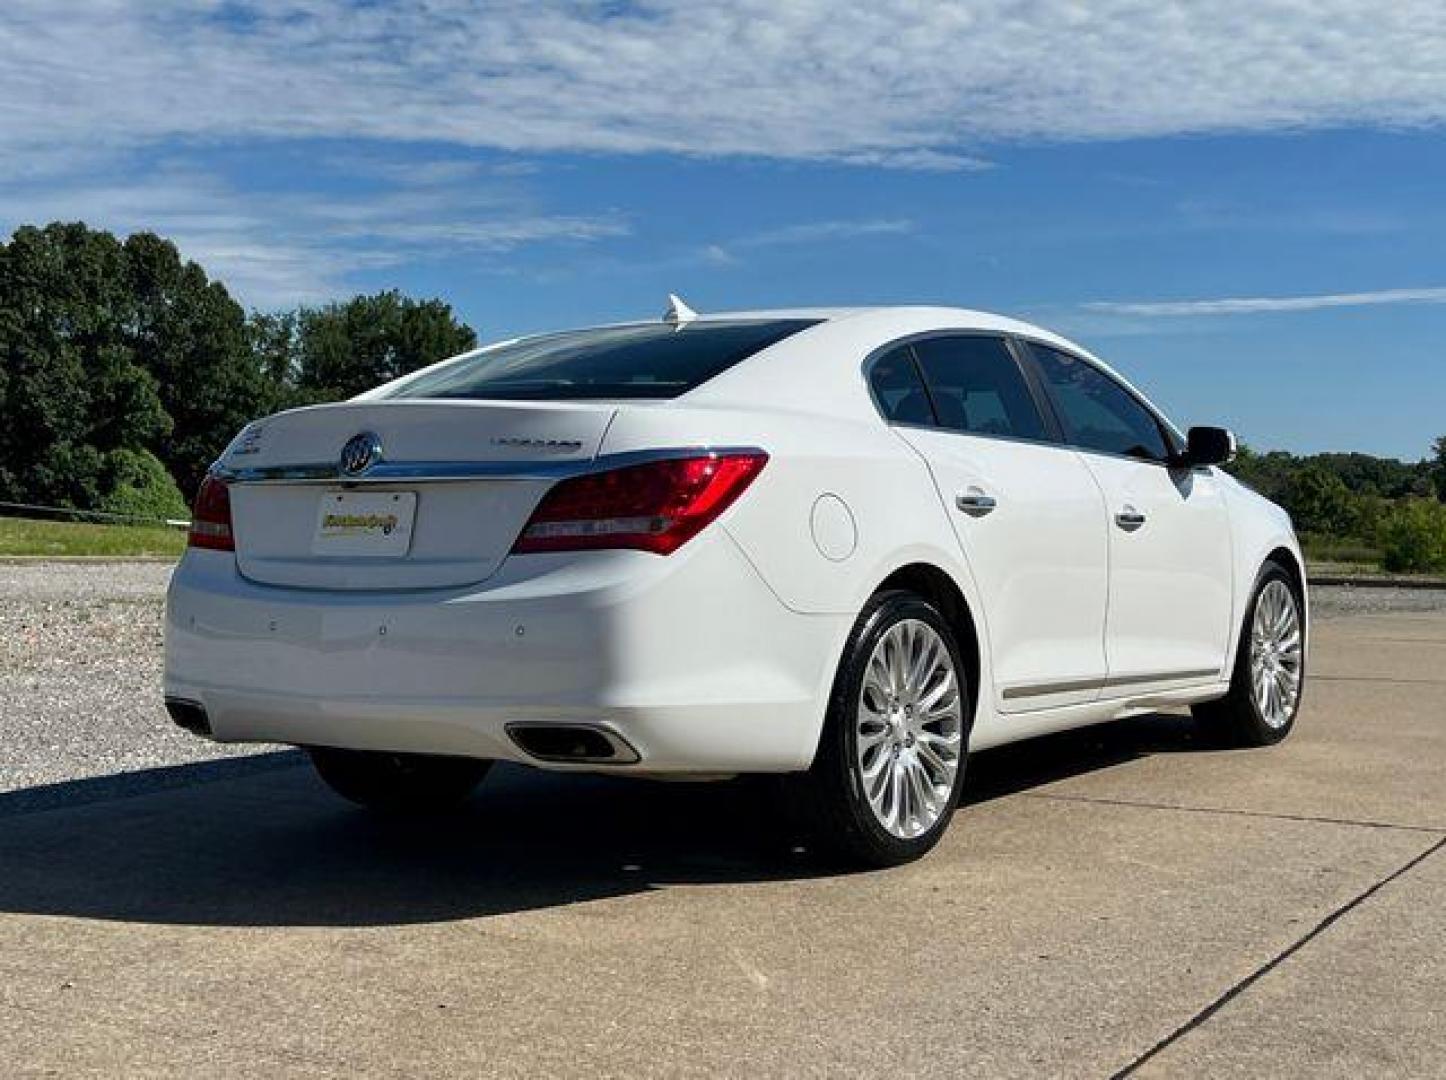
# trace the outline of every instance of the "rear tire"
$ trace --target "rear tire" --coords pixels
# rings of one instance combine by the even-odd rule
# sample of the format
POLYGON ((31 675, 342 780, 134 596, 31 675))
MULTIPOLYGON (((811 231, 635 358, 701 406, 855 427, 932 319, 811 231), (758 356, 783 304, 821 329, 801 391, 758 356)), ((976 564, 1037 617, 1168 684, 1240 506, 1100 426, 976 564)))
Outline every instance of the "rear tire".
POLYGON ((398 754, 311 746, 307 751, 319 776, 333 791, 350 801, 374 811, 397 815, 438 813, 456 808, 468 798, 490 769, 491 761, 462 758, 411 754, 398 754))
POLYGON ((1304 605, 1296 581, 1278 562, 1267 562, 1259 575, 1240 633, 1230 690, 1224 698, 1192 706, 1193 716, 1219 744, 1237 747, 1260 747, 1278 743, 1290 733, 1298 714, 1305 686, 1305 634, 1304 605))
POLYGON ((886 591, 873 596, 856 621, 837 672, 818 752, 811 770, 794 778, 794 799, 818 844, 852 865, 886 868, 911 861, 929 852, 947 829, 962 788, 972 708, 966 673, 952 629, 932 603, 909 591, 886 591))

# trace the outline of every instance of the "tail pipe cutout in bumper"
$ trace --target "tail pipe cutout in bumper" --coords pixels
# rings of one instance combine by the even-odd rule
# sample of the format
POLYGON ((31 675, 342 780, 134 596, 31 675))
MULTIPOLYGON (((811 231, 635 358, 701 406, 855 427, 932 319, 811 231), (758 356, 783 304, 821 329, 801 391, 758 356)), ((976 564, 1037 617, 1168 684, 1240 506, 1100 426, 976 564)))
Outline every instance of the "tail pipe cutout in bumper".
POLYGON ((204 737, 210 737, 212 733, 209 717, 203 705, 197 702, 181 698, 165 697, 165 707, 172 720, 180 727, 193 734, 204 737))
POLYGON ((608 727, 596 724, 544 721, 520 721, 506 724, 507 734, 522 751, 537 760, 552 763, 625 765, 640 762, 640 755, 620 734, 608 727))

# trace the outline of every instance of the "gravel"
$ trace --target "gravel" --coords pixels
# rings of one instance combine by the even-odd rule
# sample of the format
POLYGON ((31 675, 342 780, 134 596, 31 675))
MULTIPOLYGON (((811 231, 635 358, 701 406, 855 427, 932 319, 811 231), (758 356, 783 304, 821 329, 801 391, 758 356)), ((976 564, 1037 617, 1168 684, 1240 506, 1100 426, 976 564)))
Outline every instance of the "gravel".
MULTIPOLYGON (((176 729, 165 714, 161 696, 163 596, 173 565, 167 562, 0 562, 0 783, 0 792, 170 765, 233 757, 268 749, 216 745, 176 729)), ((1312 590, 1313 616, 1322 619, 1361 614, 1446 611, 1446 591, 1330 586, 1312 590)))
POLYGON ((1323 619, 1354 615, 1389 614, 1422 614, 1446 612, 1446 589, 1372 586, 1364 587, 1334 585, 1313 587, 1310 591, 1312 619, 1323 619))
POLYGON ((163 596, 173 565, 166 562, 0 562, 0 773, 0 792, 77 779, 232 756, 250 748, 224 747, 193 737, 173 725, 164 711, 161 692, 163 596))

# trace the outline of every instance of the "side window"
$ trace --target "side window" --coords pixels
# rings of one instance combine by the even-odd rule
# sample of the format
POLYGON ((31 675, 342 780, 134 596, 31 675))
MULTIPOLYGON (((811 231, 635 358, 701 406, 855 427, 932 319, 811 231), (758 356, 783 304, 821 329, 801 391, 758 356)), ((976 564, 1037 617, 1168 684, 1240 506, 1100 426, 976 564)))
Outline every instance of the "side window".
POLYGON ((879 407, 885 418, 891 422, 929 426, 934 425, 934 415, 928 396, 911 356, 909 347, 905 344, 881 356, 874 362, 870 371, 870 384, 879 407))
POLYGON ((913 344, 942 428, 978 434, 1043 440, 1047 438, 1046 429, 1022 371, 1002 338, 982 335, 961 335, 926 338, 913 344))
POLYGON ((1161 423, 1127 389, 1091 364, 1056 349, 1032 343, 1030 348, 1039 365, 1072 442, 1086 449, 1162 462, 1172 457, 1161 423))

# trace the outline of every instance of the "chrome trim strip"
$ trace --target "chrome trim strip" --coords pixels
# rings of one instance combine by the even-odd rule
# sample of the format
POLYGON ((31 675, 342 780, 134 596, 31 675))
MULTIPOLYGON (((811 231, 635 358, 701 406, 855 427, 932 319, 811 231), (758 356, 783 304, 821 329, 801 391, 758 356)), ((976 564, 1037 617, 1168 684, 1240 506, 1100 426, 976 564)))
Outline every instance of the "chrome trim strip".
POLYGON ((297 464, 236 469, 213 465, 212 474, 228 484, 328 484, 357 485, 404 482, 452 482, 494 479, 511 480, 554 480, 654 461, 684 459, 730 454, 766 453, 757 446, 691 446, 628 451, 590 458, 554 461, 404 462, 380 462, 361 476, 349 476, 341 472, 337 462, 297 464))
POLYGON ((1003 693, 1004 699, 1011 699, 1090 690, 1100 690, 1137 685, 1219 677, 1220 673, 1218 669, 1195 670, 1075 680, 1006 688, 1003 693))

